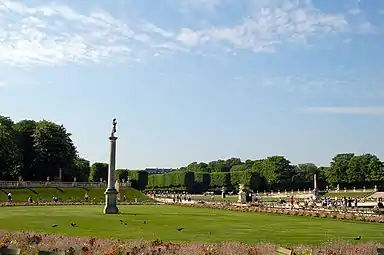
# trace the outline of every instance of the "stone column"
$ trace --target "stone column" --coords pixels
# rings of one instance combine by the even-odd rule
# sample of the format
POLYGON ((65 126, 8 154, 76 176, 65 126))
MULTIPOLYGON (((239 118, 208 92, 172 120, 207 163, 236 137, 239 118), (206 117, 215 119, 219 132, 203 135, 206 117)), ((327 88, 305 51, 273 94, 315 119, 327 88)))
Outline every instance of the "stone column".
POLYGON ((106 197, 105 201, 104 214, 116 214, 119 212, 117 206, 117 193, 118 193, 115 187, 115 172, 116 150, 116 143, 117 137, 114 136, 114 135, 116 131, 116 119, 114 119, 113 122, 113 127, 111 135, 109 138, 110 142, 110 158, 108 174, 108 182, 107 187, 105 193, 106 197))
POLYGON ((319 194, 319 190, 317 186, 317 176, 318 175, 314 174, 314 182, 313 197, 314 199, 318 199, 320 197, 319 194))

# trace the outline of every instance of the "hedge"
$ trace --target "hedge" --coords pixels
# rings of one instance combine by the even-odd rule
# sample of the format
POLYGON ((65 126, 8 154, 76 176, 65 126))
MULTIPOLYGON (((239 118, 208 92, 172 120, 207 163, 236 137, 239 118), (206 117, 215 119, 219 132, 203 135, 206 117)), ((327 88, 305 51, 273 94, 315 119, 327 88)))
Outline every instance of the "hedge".
POLYGON ((182 188, 190 192, 192 192, 194 187, 195 177, 194 173, 192 172, 175 171, 170 173, 164 174, 158 174, 150 175, 148 178, 148 183, 147 188, 152 189, 182 188))
POLYGON ((230 173, 226 172, 213 172, 212 174, 211 172, 210 183, 210 188, 220 188, 224 186, 227 187, 230 185, 230 173))
POLYGON ((128 173, 128 175, 130 178, 131 183, 132 187, 140 190, 144 190, 147 187, 148 183, 148 173, 147 171, 137 170, 129 170, 128 173))
POLYGON ((201 172, 195 172, 195 180, 194 193, 201 193, 205 192, 210 189, 211 176, 209 173, 201 172))
POLYGON ((115 179, 121 181, 124 179, 126 182, 128 178, 129 173, 128 175, 129 170, 127 169, 119 169, 115 170, 115 179))
POLYGON ((231 184, 235 187, 240 185, 238 184, 244 184, 245 186, 246 187, 251 189, 255 191, 260 189, 261 181, 260 173, 249 170, 245 170, 247 171, 239 171, 231 172, 230 178, 231 180, 231 184))

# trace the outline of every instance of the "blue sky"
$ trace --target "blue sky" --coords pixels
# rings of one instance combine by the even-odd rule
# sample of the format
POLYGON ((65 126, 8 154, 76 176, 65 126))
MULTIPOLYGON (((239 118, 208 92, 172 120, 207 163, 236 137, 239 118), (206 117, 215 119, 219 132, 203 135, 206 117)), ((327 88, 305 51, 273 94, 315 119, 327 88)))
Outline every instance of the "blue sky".
POLYGON ((373 153, 384 159, 384 137, 382 133, 384 122, 384 1, 378 0, 236 0, 183 0, 49 1, 11 1, 1 0, 0 8, 0 114, 10 116, 17 121, 23 119, 47 119, 63 124, 72 134, 80 155, 92 161, 108 161, 108 137, 113 116, 118 119, 118 151, 117 166, 121 168, 140 169, 146 167, 179 167, 194 161, 207 161, 232 157, 258 159, 273 155, 284 155, 294 163, 313 162, 320 165, 327 165, 335 154, 342 152, 373 153))

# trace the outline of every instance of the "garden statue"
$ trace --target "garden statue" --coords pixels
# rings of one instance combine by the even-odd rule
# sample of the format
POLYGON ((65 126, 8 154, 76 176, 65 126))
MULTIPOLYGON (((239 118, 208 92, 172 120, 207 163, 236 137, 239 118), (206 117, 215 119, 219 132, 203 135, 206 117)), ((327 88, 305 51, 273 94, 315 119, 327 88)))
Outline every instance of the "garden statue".
POLYGON ((226 196, 226 188, 224 185, 221 190, 222 194, 222 195, 223 200, 226 196))
POLYGON ((246 192, 244 190, 244 186, 243 184, 239 184, 238 202, 239 203, 246 203, 246 192))

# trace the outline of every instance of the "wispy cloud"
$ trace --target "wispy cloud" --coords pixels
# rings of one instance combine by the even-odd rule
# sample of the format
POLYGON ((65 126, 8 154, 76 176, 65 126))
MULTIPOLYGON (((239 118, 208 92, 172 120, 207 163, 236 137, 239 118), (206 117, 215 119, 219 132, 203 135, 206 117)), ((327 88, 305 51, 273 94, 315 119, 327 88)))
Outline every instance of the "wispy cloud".
MULTIPOLYGON (((255 52, 275 52, 282 43, 305 43, 309 40, 319 35, 327 35, 332 36, 340 32, 347 33, 371 33, 375 31, 374 26, 368 22, 362 22, 353 25, 344 14, 328 14, 316 9, 310 0, 243 0, 248 4, 249 8, 243 19, 232 25, 225 24, 212 26, 208 24, 203 28, 198 30, 180 25, 172 31, 167 28, 161 27, 144 19, 136 20, 114 16, 104 10, 93 10, 89 12, 80 11, 65 5, 52 3, 41 5, 30 5, 32 2, 1 0, 0 5, 0 62, 13 65, 61 65, 71 63, 98 63, 110 60, 118 61, 130 59, 136 61, 149 57, 161 56, 165 54, 177 52, 192 53, 203 55, 207 45, 219 45, 224 50, 229 48, 234 55, 238 48, 255 52)), ((223 0, 180 0, 177 2, 186 7, 214 9, 221 6, 223 0)))
POLYGON ((384 107, 309 107, 307 108, 302 109, 303 112, 312 113, 337 114, 341 114, 362 115, 369 115, 384 116, 384 107))
POLYGON ((159 47, 155 48, 149 46, 154 45, 160 45, 175 35, 171 32, 166 31, 148 22, 123 21, 114 17, 107 12, 102 10, 93 11, 88 14, 81 13, 64 5, 54 4, 35 6, 28 6, 22 2, 10 1, 2 1, 0 7, 0 25, 2 29, 0 33, 0 61, 8 64, 21 65, 39 64, 44 65, 58 65, 73 62, 81 63, 88 62, 99 62, 111 58, 129 58, 136 59, 140 49, 162 51, 172 48, 173 52, 182 46, 174 47, 168 43, 168 49, 159 47))
POLYGON ((258 1, 254 0, 250 9, 250 15, 241 24, 230 27, 217 27, 195 31, 186 28, 182 30, 178 37, 179 40, 189 46, 194 46, 218 42, 228 43, 236 48, 248 49, 256 52, 265 51, 271 52, 278 45, 287 42, 304 42, 315 35, 322 34, 331 34, 340 31, 345 31, 348 27, 348 22, 342 14, 325 14, 314 8, 310 1, 258 1))
MULTIPOLYGON (((298 75, 275 76, 267 77, 263 78, 260 82, 261 86, 272 89, 275 89, 279 91, 290 92, 302 91, 311 92, 319 92, 323 90, 336 93, 339 92, 347 93, 344 91, 352 91, 360 87, 361 82, 358 78, 349 77, 349 73, 340 72, 338 76, 329 77, 323 74, 311 75, 302 74, 298 75)), ((370 83, 365 82, 366 86, 365 89, 372 87, 370 83)))

